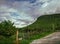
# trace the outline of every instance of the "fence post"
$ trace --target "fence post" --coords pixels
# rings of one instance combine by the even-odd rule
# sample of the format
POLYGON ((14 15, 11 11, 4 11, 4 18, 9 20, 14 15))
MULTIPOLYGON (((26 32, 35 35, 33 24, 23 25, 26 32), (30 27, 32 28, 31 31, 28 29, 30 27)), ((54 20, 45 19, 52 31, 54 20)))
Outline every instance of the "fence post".
POLYGON ((16 44, 18 44, 18 30, 17 28, 16 35, 16 44))

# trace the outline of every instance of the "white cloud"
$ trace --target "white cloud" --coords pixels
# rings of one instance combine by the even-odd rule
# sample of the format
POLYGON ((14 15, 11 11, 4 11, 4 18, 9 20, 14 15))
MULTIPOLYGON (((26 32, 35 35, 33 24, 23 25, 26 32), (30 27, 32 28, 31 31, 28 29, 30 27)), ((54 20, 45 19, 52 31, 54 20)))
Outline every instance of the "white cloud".
POLYGON ((33 22, 34 22, 34 18, 32 18, 32 17, 27 15, 27 13, 24 13, 26 12, 15 10, 17 9, 10 8, 7 6, 3 7, 5 6, 1 6, 0 9, 0 14, 1 12, 0 17, 0 19, 2 19, 4 20, 0 20, 1 21, 5 20, 9 20, 13 22, 15 23, 13 24, 17 27, 21 27, 20 28, 28 25, 33 22), (30 23, 25 23, 28 21, 30 23), (17 19, 21 19, 19 20, 17 19), (5 18, 6 19, 4 19, 4 18, 5 18), (22 22, 21 20, 22 19, 22 22), (26 21, 25 22, 25 20, 26 20, 26 21), (17 26, 17 24, 18 24, 18 25, 17 26))
POLYGON ((6 19, 6 20, 10 20, 16 24, 13 24, 17 27, 23 27, 33 23, 33 21, 34 23, 36 19, 40 16, 46 14, 59 13, 60 13, 60 8, 59 3, 60 5, 60 0, 36 0, 36 2, 34 3, 32 3, 24 1, 25 2, 21 1, 23 2, 15 1, 14 2, 12 1, 0 0, 0 21, 2 21, 6 19))

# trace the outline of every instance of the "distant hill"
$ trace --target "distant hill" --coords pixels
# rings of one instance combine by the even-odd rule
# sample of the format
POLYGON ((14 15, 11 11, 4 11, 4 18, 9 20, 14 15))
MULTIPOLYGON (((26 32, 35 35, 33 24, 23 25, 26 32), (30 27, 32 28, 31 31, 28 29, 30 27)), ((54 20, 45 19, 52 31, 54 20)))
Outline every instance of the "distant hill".
MULTIPOLYGON (((51 29, 52 31, 53 25, 54 23, 54 28, 60 27, 60 14, 52 14, 50 15, 44 15, 39 17, 36 22, 35 22, 31 25, 28 26, 23 29, 26 30, 36 30, 45 29, 46 30, 47 29, 51 29)), ((49 30, 49 31, 50 31, 51 30, 49 30)))
MULTIPOLYGON (((60 14, 50 14, 50 15, 44 15, 39 17, 36 22, 34 22, 34 23, 24 28, 20 29, 20 33, 22 32, 22 33, 24 33, 24 37, 23 38, 25 39, 25 42, 26 42, 26 39, 28 41, 27 43, 21 42, 25 44, 27 44, 36 39, 38 39, 41 38, 49 34, 53 33, 53 32, 60 31, 60 14)), ((20 34, 21 35, 21 34, 20 34)), ((24 41, 24 40, 23 41, 24 41)))

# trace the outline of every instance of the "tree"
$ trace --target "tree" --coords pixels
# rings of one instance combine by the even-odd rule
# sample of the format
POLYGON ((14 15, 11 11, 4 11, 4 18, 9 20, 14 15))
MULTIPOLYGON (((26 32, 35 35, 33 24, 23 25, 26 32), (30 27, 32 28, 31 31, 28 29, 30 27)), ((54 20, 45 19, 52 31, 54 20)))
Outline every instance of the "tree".
POLYGON ((0 35, 2 35, 6 37, 9 37, 15 34, 16 30, 15 26, 12 26, 15 24, 13 23, 12 22, 8 20, 9 21, 4 21, 0 23, 0 35))

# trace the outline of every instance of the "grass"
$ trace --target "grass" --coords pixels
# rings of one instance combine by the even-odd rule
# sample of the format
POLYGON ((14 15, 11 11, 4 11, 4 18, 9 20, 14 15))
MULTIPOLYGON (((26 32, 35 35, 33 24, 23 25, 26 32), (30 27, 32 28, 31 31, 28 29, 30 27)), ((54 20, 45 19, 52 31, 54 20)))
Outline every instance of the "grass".
MULTIPOLYGON (((22 39, 20 42, 19 40, 19 44, 28 44, 32 42, 33 40, 38 39, 39 39, 52 33, 54 32, 43 32, 45 33, 41 33, 34 35, 28 37, 30 38, 26 39, 22 39)), ((0 44, 15 44, 16 42, 15 38, 16 36, 15 35, 9 38, 2 39, 0 40, 0 44)))
POLYGON ((32 42, 33 40, 41 38, 50 34, 54 32, 53 31, 56 31, 56 27, 57 29, 59 26, 59 31, 60 29, 60 14, 51 14, 53 15, 48 15, 40 16, 36 22, 31 25, 30 25, 22 30, 24 31, 28 31, 26 30, 30 31, 33 30, 31 31, 36 31, 36 32, 40 31, 41 33, 34 35, 32 33, 32 37, 31 35, 29 39, 24 39, 19 43, 24 44, 28 44, 32 42), (54 24, 54 27, 53 26, 52 24, 54 24), (54 30, 52 29, 54 28, 54 30), (45 31, 45 32, 44 33, 44 31, 45 31), (48 31, 49 31, 49 32, 48 33, 48 31))
MULTIPOLYGON (((34 40, 39 39, 48 35, 52 33, 53 33, 54 30, 52 30, 53 28, 52 24, 54 24, 54 28, 58 28, 58 26, 60 31, 60 14, 55 14, 53 15, 47 15, 39 17, 37 21, 31 25, 27 26, 26 28, 20 29, 22 32, 26 32, 26 36, 25 34, 26 38, 28 39, 26 39, 23 38, 20 42, 19 40, 19 44, 28 44, 32 42, 34 40), (37 32, 31 35, 32 36, 28 36, 30 34, 27 34, 26 30, 27 31, 35 31, 37 32), (42 33, 35 34, 38 32, 38 31, 42 33), (30 37, 28 38, 27 37, 27 36, 30 37)), ((15 44, 15 38, 16 36, 15 35, 9 38, 2 39, 0 40, 0 44, 15 44)), ((23 33, 20 33, 21 38, 23 35, 23 33)))
MULTIPOLYGON (((28 37, 30 38, 26 39, 22 39, 20 42, 19 40, 19 44, 29 44, 34 40, 39 39, 52 33, 54 32, 42 32, 44 33, 41 33, 34 35, 28 37)), ((15 44, 16 42, 15 38, 16 36, 15 35, 13 36, 12 37, 1 40, 0 39, 0 44, 15 44)))
POLYGON ((54 32, 45 32, 43 33, 31 36, 29 39, 22 39, 24 40, 20 41, 20 44, 28 44, 32 42, 34 40, 41 38, 50 34, 54 32))

